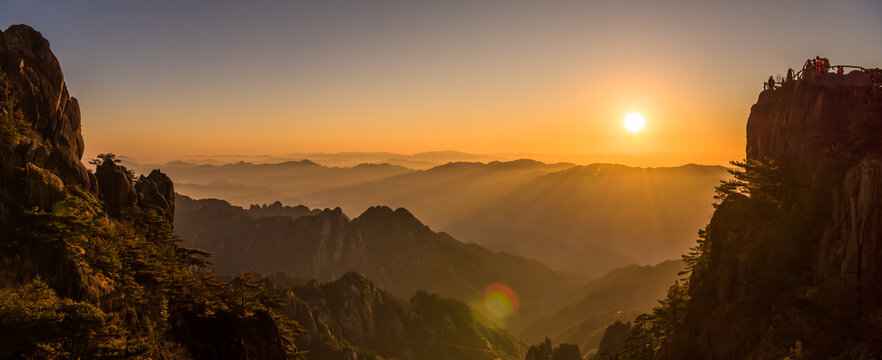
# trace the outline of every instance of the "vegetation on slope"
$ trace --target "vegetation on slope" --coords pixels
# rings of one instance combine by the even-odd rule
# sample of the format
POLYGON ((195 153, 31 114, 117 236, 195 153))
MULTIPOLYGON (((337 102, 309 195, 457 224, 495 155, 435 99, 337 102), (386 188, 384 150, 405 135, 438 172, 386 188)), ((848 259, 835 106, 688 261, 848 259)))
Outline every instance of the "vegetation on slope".
POLYGON ((733 162, 739 169, 733 170, 734 180, 722 183, 717 189, 717 211, 708 226, 700 231, 698 243, 683 257, 688 278, 671 286, 665 298, 649 313, 638 316, 622 352, 610 358, 625 360, 699 357, 709 353, 720 354, 754 344, 750 349, 770 358, 788 359, 844 357, 849 358, 873 354, 867 344, 880 339, 871 335, 880 327, 871 320, 862 320, 857 331, 848 319, 855 317, 851 309, 843 309, 841 284, 831 281, 818 284, 806 263, 814 249, 805 242, 821 233, 829 214, 818 207, 819 201, 798 188, 790 173, 772 162, 733 162), (708 344, 698 341, 709 326, 718 334, 738 342, 708 344), (736 259, 720 256, 723 251, 741 255, 736 259))
MULTIPOLYGON (((501 327, 487 319, 464 302, 421 291, 417 292, 409 301, 404 301, 377 287, 364 274, 348 273, 333 282, 322 283, 312 280, 303 285, 293 285, 284 313, 301 323, 309 332, 297 340, 298 348, 305 351, 307 359, 348 359, 354 354, 367 359, 424 359, 428 360, 459 359, 500 359, 519 360, 523 357, 525 346, 501 327)), ((277 281, 282 284, 291 281, 277 281)))
MULTIPOLYGON (((25 161, 25 166, 11 170, 22 183, 6 189, 0 226, 0 358, 54 359, 59 358, 205 358, 210 356, 197 352, 183 336, 194 321, 211 321, 221 315, 243 320, 266 318, 282 299, 262 286, 246 286, 243 281, 223 282, 206 269, 205 252, 180 246, 169 222, 153 210, 131 206, 116 217, 109 217, 102 202, 90 190, 61 182, 58 174, 25 161)), ((53 146, 49 141, 38 142, 31 125, 14 106, 19 102, 4 81, 0 99, 3 141, 0 156, 7 168, 30 149, 44 150, 53 146)), ((281 352, 276 358, 292 357, 297 351, 291 341, 284 338, 282 333, 292 336, 298 331, 296 325, 278 318, 262 334, 278 341, 264 350, 281 352)), ((113 156, 103 160, 114 162, 113 156)))

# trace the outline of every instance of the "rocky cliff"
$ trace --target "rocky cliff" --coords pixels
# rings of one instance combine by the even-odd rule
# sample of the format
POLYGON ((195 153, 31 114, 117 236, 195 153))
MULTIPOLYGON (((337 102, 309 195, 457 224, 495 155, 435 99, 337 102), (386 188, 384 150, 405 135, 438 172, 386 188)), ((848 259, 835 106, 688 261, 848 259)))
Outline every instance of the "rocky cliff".
POLYGON ((254 296, 218 279, 205 269, 201 251, 180 247, 171 229, 175 206, 173 183, 159 170, 137 177, 117 163, 112 154, 104 154, 94 174, 81 163, 84 147, 78 102, 68 94, 60 66, 42 35, 26 25, 14 25, 0 33, 0 358, 107 358, 288 359, 294 352, 282 329, 268 311, 271 304, 251 301, 248 307, 239 306, 254 296))
POLYGON ((564 343, 556 347, 553 347, 550 339, 546 338, 542 343, 530 347, 527 352, 524 360, 581 360, 582 358, 578 345, 564 343))
POLYGON ((313 280, 301 286, 293 287, 284 312, 297 321, 307 330, 297 341, 298 348, 307 352, 306 359, 378 359, 382 358, 439 360, 444 359, 522 359, 525 345, 500 327, 485 319, 463 302, 419 292, 406 302, 379 288, 362 273, 346 273, 339 279, 326 284, 313 280))
POLYGON ((0 154, 0 222, 8 222, 13 204, 46 205, 49 201, 57 200, 60 184, 78 187, 93 194, 97 192, 97 182, 80 161, 85 147, 81 131, 79 106, 77 100, 69 95, 59 63, 50 49, 48 41, 30 27, 17 24, 0 33, 0 71, 4 73, 3 88, 3 105, 0 111, 4 118, 3 130, 3 150, 0 154), (13 98, 17 99, 17 103, 9 102, 13 98))
POLYGON ((707 229, 708 246, 690 278, 688 310, 682 325, 675 331, 658 357, 664 358, 749 359, 781 358, 798 353, 804 358, 878 358, 882 352, 882 216, 882 87, 882 72, 856 71, 846 75, 808 73, 801 79, 785 83, 782 88, 763 92, 751 110, 747 125, 747 175, 752 178, 746 195, 731 194, 719 205, 707 229))

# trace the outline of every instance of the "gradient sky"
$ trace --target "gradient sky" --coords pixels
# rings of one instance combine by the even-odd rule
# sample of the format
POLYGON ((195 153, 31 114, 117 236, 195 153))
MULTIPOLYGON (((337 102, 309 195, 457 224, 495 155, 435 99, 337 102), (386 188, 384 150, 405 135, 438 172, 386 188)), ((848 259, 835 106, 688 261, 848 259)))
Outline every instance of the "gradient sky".
POLYGON ((882 0, 816 1, 812 0, 688 1, 308 1, 64 1, 0 0, 0 27, 25 22, 43 33, 61 62, 71 93, 80 100, 88 155, 103 152, 161 160, 212 154, 282 154, 300 152, 380 151, 406 153, 451 149, 479 153, 517 153, 588 155, 586 161, 613 161, 627 155, 631 165, 676 165, 690 162, 719 163, 743 157, 745 122, 750 109, 769 74, 780 75, 815 55, 828 56, 832 62, 882 67, 882 0), (632 110, 645 114, 648 128, 635 136, 622 129, 622 118, 632 110))

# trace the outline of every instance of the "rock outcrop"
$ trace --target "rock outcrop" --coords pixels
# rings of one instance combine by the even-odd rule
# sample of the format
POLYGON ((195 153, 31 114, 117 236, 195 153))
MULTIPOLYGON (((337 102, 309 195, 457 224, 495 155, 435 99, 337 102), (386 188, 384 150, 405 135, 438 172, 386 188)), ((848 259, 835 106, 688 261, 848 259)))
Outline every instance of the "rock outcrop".
POLYGON ((542 343, 530 347, 526 355, 525 360, 581 360, 582 358, 578 346, 573 344, 561 344, 556 347, 552 347, 550 339, 546 338, 542 343))
POLYGON ((206 290, 206 286, 223 289, 224 283, 207 284, 200 251, 179 247, 170 226, 176 212, 172 180, 158 170, 137 178, 108 155, 92 174, 81 162, 84 149, 78 102, 68 94, 60 67, 42 34, 25 25, 15 25, 0 33, 0 229, 0 329, 0 358, 115 358, 288 359, 293 349, 264 303, 249 310, 231 310, 230 300, 216 292, 206 290), (153 211, 166 220, 148 214, 153 211))
POLYGON ((618 320, 617 322, 610 325, 605 329, 602 339, 597 349, 597 353, 590 359, 595 360, 610 360, 617 359, 615 355, 620 353, 624 350, 625 344, 631 332, 631 322, 624 323, 618 320))
POLYGON ((14 109, 7 105, 0 109, 7 123, 12 120, 11 113, 17 109, 26 125, 27 135, 12 143, 0 144, 4 149, 0 153, 0 223, 7 221, 12 204, 45 204, 58 187, 59 179, 65 186, 82 188, 86 192, 97 193, 97 184, 94 177, 80 161, 84 150, 84 143, 81 131, 79 106, 76 99, 69 95, 59 63, 50 49, 48 41, 38 32, 25 25, 14 25, 0 32, 0 71, 6 76, 1 86, 19 100, 14 109), (43 178, 45 182, 33 181, 35 176, 43 178))
POLYGON ((493 358, 518 360, 524 355, 524 345, 504 330, 475 313, 463 302, 419 292, 406 302, 379 288, 363 274, 351 272, 332 282, 323 283, 313 280, 301 286, 294 286, 283 311, 308 331, 297 340, 297 348, 307 351, 306 359, 345 360, 391 358, 405 360, 434 360, 453 359, 460 360, 493 358))
POLYGON ((103 200, 105 209, 112 217, 119 218, 123 213, 132 211, 136 208, 153 211, 170 222, 174 220, 175 193, 173 183, 167 175, 158 170, 154 170, 147 176, 141 175, 135 180, 133 173, 123 166, 118 164, 111 158, 106 158, 96 169, 95 175, 99 186, 99 198, 103 200))
POLYGON ((174 221, 175 201, 175 195, 173 183, 168 176, 155 168, 147 177, 141 175, 134 184, 134 188, 138 196, 137 205, 143 209, 151 209, 170 222, 174 221))
POLYGON ((780 194, 773 205, 758 206, 756 200, 743 196, 731 196, 718 207, 708 227, 710 246, 707 269, 699 275, 693 273, 690 283, 690 301, 684 326, 663 351, 660 358, 710 358, 723 359, 784 358, 792 348, 802 348, 805 358, 877 358, 882 352, 882 323, 879 316, 882 312, 882 90, 882 71, 854 71, 847 75, 809 73, 802 79, 786 83, 779 89, 763 91, 752 109, 747 125, 747 160, 779 166, 780 194))
POLYGON ((115 163, 114 159, 105 159, 101 164, 97 166, 95 173, 99 189, 99 198, 103 201, 105 210, 112 217, 119 218, 124 211, 133 208, 137 202, 138 198, 133 185, 132 178, 132 174, 124 167, 115 163))

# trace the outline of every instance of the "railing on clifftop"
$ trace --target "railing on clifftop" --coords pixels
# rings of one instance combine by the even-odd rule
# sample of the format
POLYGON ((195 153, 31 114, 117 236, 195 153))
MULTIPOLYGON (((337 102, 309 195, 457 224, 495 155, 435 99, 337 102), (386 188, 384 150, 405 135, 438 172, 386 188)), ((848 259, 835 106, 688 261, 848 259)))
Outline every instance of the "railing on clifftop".
MULTIPOLYGON (((882 98, 882 69, 869 69, 864 67, 851 65, 831 65, 829 69, 837 69, 841 67, 843 70, 843 75, 845 75, 844 69, 855 69, 869 74, 873 83, 872 88, 872 96, 875 98, 882 98)), ((780 88, 787 82, 785 79, 779 78, 774 84, 774 86, 770 88, 768 82, 764 83, 764 90, 772 90, 780 88)), ((807 67, 800 70, 793 75, 793 80, 797 80, 802 79, 805 75, 807 70, 810 71, 817 71, 815 68, 807 67)))
MULTIPOLYGON (((843 69, 843 70, 848 69, 854 69, 859 70, 863 72, 868 72, 868 69, 860 66, 846 65, 833 65, 829 67, 832 69, 840 67, 844 68, 843 69)), ((816 69, 812 68, 802 68, 804 69, 798 71, 794 76, 794 79, 801 79, 804 74, 805 71, 808 70, 813 71, 817 71, 816 69)))

